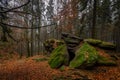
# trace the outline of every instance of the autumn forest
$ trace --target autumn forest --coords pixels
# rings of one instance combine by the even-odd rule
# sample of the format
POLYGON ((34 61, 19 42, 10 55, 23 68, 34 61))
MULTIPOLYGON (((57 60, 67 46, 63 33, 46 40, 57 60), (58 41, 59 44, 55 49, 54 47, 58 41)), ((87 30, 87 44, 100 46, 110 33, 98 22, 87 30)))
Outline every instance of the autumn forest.
POLYGON ((0 80, 120 80, 120 22, 120 0, 0 0, 0 80))

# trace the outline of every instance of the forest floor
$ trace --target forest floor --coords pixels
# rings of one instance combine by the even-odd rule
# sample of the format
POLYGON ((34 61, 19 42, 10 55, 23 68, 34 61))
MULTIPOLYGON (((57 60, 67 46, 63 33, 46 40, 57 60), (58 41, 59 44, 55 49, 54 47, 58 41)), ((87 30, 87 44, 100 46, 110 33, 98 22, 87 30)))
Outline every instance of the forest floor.
POLYGON ((8 56, 11 57, 12 58, 9 58, 5 56, 5 58, 0 58, 0 80, 120 80, 120 59, 118 60, 117 61, 118 65, 116 66, 111 67, 109 66, 100 66, 94 67, 94 68, 90 70, 80 69, 71 69, 67 67, 63 67, 59 69, 51 69, 49 65, 48 64, 48 58, 49 57, 40 55, 28 58, 25 58, 19 59, 18 55, 14 55, 14 57, 11 55, 8 56))

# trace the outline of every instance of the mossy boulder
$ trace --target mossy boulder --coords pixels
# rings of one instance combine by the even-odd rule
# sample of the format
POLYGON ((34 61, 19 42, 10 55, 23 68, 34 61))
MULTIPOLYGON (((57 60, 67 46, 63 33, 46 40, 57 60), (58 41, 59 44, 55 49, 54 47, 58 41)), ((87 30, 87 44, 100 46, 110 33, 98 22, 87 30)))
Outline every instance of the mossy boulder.
POLYGON ((104 40, 102 43, 98 45, 100 47, 106 49, 115 49, 116 47, 116 45, 112 43, 108 42, 104 42, 104 40))
POLYGON ((75 58, 70 62, 70 67, 72 68, 76 68, 83 67, 84 68, 93 66, 96 62, 98 58, 98 54, 95 48, 90 45, 87 43, 83 43, 83 45, 77 50, 75 54, 75 58))
POLYGON ((51 68, 58 68, 65 64, 66 65, 68 65, 69 61, 69 56, 66 45, 64 44, 62 45, 61 45, 54 49, 52 53, 51 54, 49 61, 50 62, 48 62, 51 68))
POLYGON ((105 49, 115 49, 116 47, 116 45, 112 43, 99 40, 95 39, 85 39, 84 42, 86 42, 94 46, 105 49))
POLYGON ((48 62, 51 68, 59 68, 64 65, 69 65, 69 67, 74 68, 91 68, 92 66, 96 66, 96 64, 100 65, 111 66, 116 65, 116 62, 112 59, 110 55, 106 53, 104 49, 110 49, 110 50, 115 48, 115 45, 111 43, 102 41, 101 40, 93 39, 86 39, 83 41, 78 41, 80 40, 75 38, 70 37, 67 35, 66 39, 64 36, 64 41, 53 39, 51 39, 47 40, 45 44, 43 45, 47 45, 46 47, 52 51, 51 54, 50 58, 48 62))
POLYGON ((83 41, 93 45, 97 45, 103 42, 101 40, 93 39, 86 39, 83 41))
POLYGON ((57 47, 65 43, 63 42, 65 41, 54 39, 49 39, 45 41, 44 44, 45 50, 49 53, 50 53, 57 47))
POLYGON ((112 59, 113 58, 101 56, 99 55, 97 60, 97 64, 100 65, 110 66, 114 66, 118 64, 112 59))
POLYGON ((70 44, 79 44, 80 41, 79 40, 75 40, 71 38, 66 38, 64 39, 67 44, 69 43, 70 44))

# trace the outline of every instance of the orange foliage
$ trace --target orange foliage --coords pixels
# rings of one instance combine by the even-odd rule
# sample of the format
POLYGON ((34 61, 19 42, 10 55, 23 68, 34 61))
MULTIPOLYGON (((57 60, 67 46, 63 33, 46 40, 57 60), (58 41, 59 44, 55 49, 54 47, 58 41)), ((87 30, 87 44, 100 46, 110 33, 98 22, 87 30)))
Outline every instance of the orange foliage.
POLYGON ((79 0, 68 0, 67 4, 65 5, 64 5, 63 9, 59 12, 55 19, 56 20, 60 21, 60 23, 64 26, 61 27, 61 31, 68 32, 72 32, 72 29, 74 29, 74 21, 78 16, 77 3, 78 5, 79 0))
POLYGON ((38 63, 34 61, 31 59, 23 59, 21 60, 8 62, 4 64, 1 64, 0 67, 0 80, 53 80, 51 79, 52 77, 52 71, 48 64, 46 63, 48 62, 42 62, 38 63))

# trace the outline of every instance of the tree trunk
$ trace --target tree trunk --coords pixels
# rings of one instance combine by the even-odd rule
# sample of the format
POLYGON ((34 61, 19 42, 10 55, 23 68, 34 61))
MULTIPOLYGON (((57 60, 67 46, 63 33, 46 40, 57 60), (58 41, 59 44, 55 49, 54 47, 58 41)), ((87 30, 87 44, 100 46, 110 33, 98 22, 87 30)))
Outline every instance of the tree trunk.
MULTIPOLYGON (((33 29, 31 29, 31 55, 29 56, 33 56, 33 51, 34 53, 33 49, 34 51, 33 47, 34 49, 34 44, 33 46, 34 42, 34 38, 33 35, 34 37, 33 32, 34 34, 33 29)), ((33 24, 34 20, 33 15, 32 17, 32 21, 31 19, 32 23, 31 21, 31 27, 33 27, 34 23, 33 24)), ((31 2, 32 8, 31 13, 34 14, 33 9, 33 1, 31 2)))
POLYGON ((98 1, 94 0, 93 9, 93 19, 92 23, 91 36, 92 38, 96 38, 96 33, 95 29, 96 25, 96 14, 97 2, 98 1))

